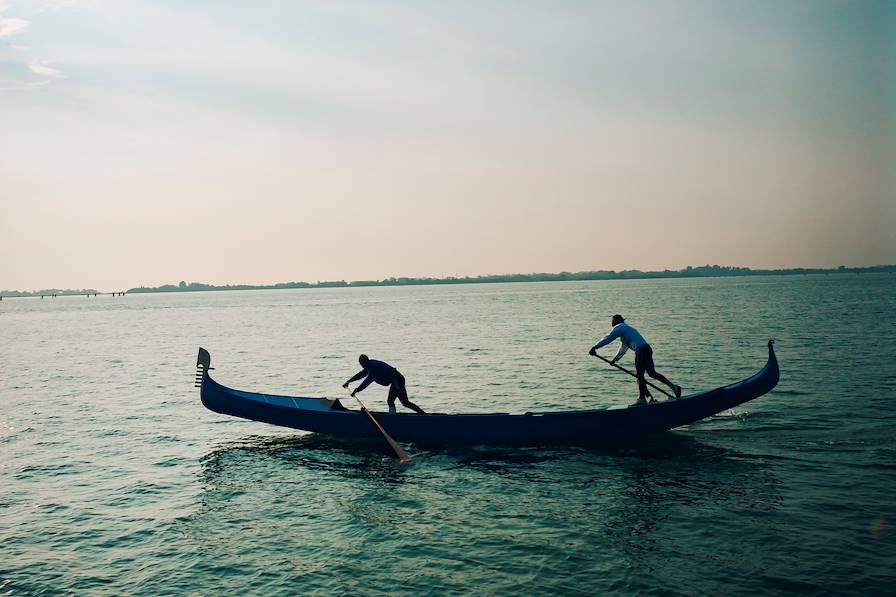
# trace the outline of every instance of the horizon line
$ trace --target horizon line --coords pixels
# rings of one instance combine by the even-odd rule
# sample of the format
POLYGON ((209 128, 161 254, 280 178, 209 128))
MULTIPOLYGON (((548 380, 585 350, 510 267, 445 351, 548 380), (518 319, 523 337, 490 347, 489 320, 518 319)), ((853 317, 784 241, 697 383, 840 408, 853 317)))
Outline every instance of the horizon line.
POLYGON ((883 264, 864 266, 757 268, 705 264, 698 266, 687 266, 681 269, 645 270, 636 269, 614 270, 601 270, 492 274, 473 276, 417 277, 405 276, 392 276, 376 280, 320 280, 313 282, 296 281, 267 284, 213 284, 181 281, 177 284, 164 284, 157 286, 136 286, 123 291, 99 291, 93 288, 73 289, 50 288, 37 290, 0 290, 0 298, 21 298, 44 295, 117 294, 123 293, 184 292, 233 290, 257 290, 423 285, 571 281, 592 281, 622 279, 654 279, 692 277, 731 277, 757 275, 794 275, 818 273, 881 273, 896 272, 896 264, 883 264))

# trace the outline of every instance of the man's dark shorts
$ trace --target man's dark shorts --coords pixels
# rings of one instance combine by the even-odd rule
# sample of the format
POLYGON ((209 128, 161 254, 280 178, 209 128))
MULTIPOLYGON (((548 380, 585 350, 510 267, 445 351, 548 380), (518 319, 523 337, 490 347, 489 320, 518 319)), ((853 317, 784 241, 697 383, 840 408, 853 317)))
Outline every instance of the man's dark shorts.
POLYGON ((635 361, 636 375, 640 378, 644 379, 644 373, 647 372, 651 373, 655 372, 655 367, 653 359, 652 349, 649 345, 645 345, 637 350, 635 356, 635 361))
POLYGON ((388 398, 391 399, 397 398, 402 399, 407 399, 406 385, 406 381, 403 375, 396 370, 395 376, 389 389, 388 398))

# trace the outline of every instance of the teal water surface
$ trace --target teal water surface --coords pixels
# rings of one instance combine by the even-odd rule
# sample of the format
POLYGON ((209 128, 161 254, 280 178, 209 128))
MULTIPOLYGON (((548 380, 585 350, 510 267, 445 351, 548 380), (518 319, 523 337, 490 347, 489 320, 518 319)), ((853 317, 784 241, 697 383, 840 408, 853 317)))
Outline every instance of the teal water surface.
MULTIPOLYGON (((891 407, 896 380, 896 275, 831 275, 811 276, 229 292, 2 300, 0 312, 0 594, 409 594, 742 594, 747 593, 886 594, 896 583, 896 420, 891 407), (752 403, 640 445, 609 450, 479 447, 430 449, 405 466, 394 461, 383 444, 350 442, 224 417, 204 409, 192 384, 197 346, 211 350, 215 379, 234 388, 282 394, 341 396, 341 383, 356 371, 359 351, 395 364, 406 375, 411 399, 427 410, 443 412, 553 410, 632 402, 637 392, 632 379, 586 355, 615 312, 622 312, 652 343, 658 369, 691 393, 744 378, 765 364, 767 338, 776 338, 782 373, 777 389, 752 403)), ((383 409, 386 389, 375 385, 361 394, 372 408, 383 409)))

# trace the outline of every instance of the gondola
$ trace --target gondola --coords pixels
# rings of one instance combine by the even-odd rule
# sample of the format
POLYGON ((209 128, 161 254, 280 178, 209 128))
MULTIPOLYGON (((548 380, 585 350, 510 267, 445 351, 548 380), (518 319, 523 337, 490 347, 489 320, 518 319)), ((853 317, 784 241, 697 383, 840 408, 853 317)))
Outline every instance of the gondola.
MULTIPOLYGON (((593 409, 551 412, 428 414, 373 412, 376 419, 395 440, 426 445, 507 445, 528 446, 579 445, 583 446, 627 443, 701 420, 762 396, 772 390, 779 380, 779 370, 772 339, 768 343, 768 361, 762 369, 744 380, 706 391, 641 406, 612 406, 593 409)), ((346 409, 339 401, 321 397, 297 397, 263 394, 231 389, 216 382, 209 374, 211 361, 209 352, 199 347, 196 380, 203 404, 214 412, 285 427, 347 438, 380 439, 381 434, 362 411, 346 409)))

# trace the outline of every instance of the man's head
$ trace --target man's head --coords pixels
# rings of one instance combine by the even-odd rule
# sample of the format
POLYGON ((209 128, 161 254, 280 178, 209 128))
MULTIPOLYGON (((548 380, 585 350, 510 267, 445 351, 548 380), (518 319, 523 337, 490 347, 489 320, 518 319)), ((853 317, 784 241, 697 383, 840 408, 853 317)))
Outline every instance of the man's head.
POLYGON ((620 314, 616 314, 612 316, 612 325, 615 326, 625 321, 625 320, 620 314))
POLYGON ((364 354, 361 354, 358 360, 360 364, 364 369, 368 366, 369 360, 368 356, 364 354))

